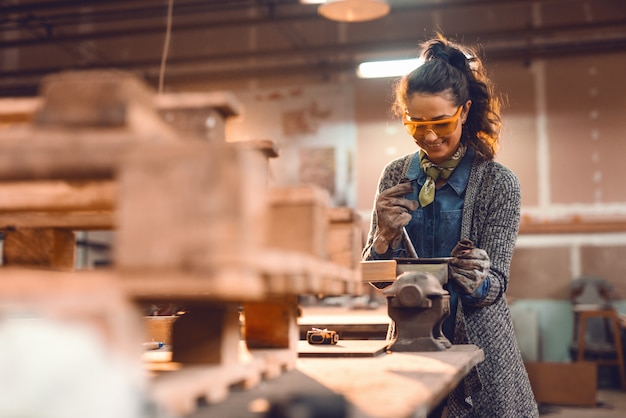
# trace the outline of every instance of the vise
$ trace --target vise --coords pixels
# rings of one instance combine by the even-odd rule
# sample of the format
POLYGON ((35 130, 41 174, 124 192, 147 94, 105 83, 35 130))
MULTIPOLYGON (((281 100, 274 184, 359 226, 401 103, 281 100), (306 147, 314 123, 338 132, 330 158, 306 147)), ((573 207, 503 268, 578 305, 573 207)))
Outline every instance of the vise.
POLYGON ((451 347, 451 342, 442 334, 442 325, 444 321, 450 314, 450 295, 442 286, 448 282, 448 264, 449 258, 398 258, 397 263, 397 274, 396 281, 381 290, 386 297, 388 304, 388 315, 394 322, 394 338, 389 350, 397 352, 441 351, 451 347))

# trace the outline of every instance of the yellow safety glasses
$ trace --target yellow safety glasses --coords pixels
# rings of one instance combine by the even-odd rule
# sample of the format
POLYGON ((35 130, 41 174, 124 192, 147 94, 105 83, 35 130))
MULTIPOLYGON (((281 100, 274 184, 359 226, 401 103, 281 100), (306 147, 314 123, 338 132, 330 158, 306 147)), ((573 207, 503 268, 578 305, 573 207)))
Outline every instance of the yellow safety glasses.
POLYGON ((413 120, 406 112, 403 124, 407 131, 411 136, 420 138, 426 135, 427 131, 432 131, 435 135, 439 137, 451 134, 457 128, 459 119, 464 105, 461 105, 453 116, 449 118, 436 120, 413 120))

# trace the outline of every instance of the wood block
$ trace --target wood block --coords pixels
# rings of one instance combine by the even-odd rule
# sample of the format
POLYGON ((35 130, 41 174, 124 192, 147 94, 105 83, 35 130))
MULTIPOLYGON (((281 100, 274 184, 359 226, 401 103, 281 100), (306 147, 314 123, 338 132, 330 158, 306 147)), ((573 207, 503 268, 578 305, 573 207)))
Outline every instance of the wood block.
POLYGON ((135 112, 152 113, 156 116, 152 91, 143 80, 128 72, 118 71, 95 70, 97 71, 69 71, 49 75, 44 78, 40 86, 40 94, 44 100, 42 107, 36 112, 35 120, 38 125, 49 126, 88 126, 117 127, 131 125, 135 112))
POLYGON ((328 259, 328 210, 330 198, 328 192, 324 189, 314 186, 308 186, 292 187, 273 187, 268 189, 268 209, 267 216, 265 242, 268 247, 301 252, 323 259, 328 259))
POLYGON ((238 363, 238 348, 241 338, 238 308, 238 303, 209 305, 192 305, 187 312, 179 317, 173 324, 172 339, 172 361, 193 364, 210 364, 229 365, 238 363))
POLYGON ((44 267, 56 269, 73 269, 75 260, 75 235, 73 231, 62 229, 19 228, 19 229, 5 231, 2 255, 3 266, 21 266, 44 267))
POLYGON ((185 141, 169 147, 160 147, 149 153, 130 155, 120 170, 119 185, 118 231, 114 257, 117 266, 124 269, 177 269, 181 271, 199 271, 208 272, 229 263, 229 258, 251 252, 262 242, 265 214, 265 180, 247 164, 247 153, 224 144, 214 144, 202 141, 185 141))
POLYGON ((245 330, 245 338, 249 349, 268 348, 288 348, 293 350, 295 357, 299 335, 297 323, 297 317, 298 313, 296 296, 292 296, 282 301, 270 302, 248 303, 244 306, 245 330))
POLYGON ((591 362, 560 363, 542 362, 526 362, 525 364, 535 397, 538 403, 578 406, 595 406, 597 401, 597 365, 591 362))
POLYGON ((337 264, 354 269, 358 269, 359 267, 363 245, 361 219, 358 213, 354 209, 347 207, 333 207, 328 209, 329 217, 328 246, 329 259, 337 264))
POLYGON ((360 263, 361 271, 361 277, 363 282, 391 282, 396 280, 397 274, 396 268, 398 263, 394 260, 373 260, 371 261, 363 261, 360 263))

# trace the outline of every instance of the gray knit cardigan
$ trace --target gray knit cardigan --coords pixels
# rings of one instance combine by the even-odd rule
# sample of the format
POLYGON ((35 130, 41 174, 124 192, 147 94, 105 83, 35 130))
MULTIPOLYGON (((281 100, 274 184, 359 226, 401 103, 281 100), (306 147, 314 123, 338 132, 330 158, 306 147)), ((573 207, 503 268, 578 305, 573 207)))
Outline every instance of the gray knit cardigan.
MULTIPOLYGON (((477 247, 485 250, 491 259, 491 268, 489 274, 490 287, 487 296, 478 303, 470 303, 459 298, 453 344, 474 344, 484 350, 485 360, 476 367, 451 394, 448 400, 449 417, 499 418, 510 417, 538 417, 538 410, 515 336, 510 311, 505 297, 509 276, 510 263, 515 244, 519 226, 521 199, 518 179, 511 171, 495 161, 474 158, 466 193, 462 216, 461 237, 471 239, 477 247)), ((378 193, 398 183, 404 177, 413 156, 407 155, 387 164, 379 180, 378 193)), ((363 259, 369 259, 377 222, 373 211, 369 236, 363 252, 363 259)))

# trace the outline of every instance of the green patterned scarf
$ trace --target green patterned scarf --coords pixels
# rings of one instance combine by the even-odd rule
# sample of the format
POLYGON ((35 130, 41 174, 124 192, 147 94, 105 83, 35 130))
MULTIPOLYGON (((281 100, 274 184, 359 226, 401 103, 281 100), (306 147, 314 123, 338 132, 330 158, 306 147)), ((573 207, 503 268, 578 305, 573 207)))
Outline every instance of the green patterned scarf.
POLYGON ((420 165, 422 169, 426 174, 427 178, 419 193, 419 201, 422 207, 424 207, 434 202, 436 181, 440 178, 445 179, 449 178, 464 156, 466 151, 466 146, 460 142, 459 146, 453 155, 447 160, 440 164, 436 164, 430 161, 424 151, 420 150, 420 165))

